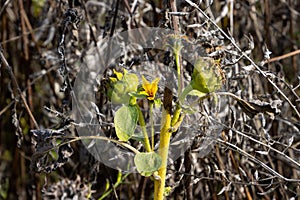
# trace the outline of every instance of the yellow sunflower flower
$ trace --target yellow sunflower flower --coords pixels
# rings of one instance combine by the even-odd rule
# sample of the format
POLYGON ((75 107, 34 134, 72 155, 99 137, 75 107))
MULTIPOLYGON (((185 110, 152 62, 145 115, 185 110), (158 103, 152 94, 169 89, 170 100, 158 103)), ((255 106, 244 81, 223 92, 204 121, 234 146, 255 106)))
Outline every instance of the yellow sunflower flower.
POLYGON ((146 95, 148 100, 152 101, 153 100, 154 100, 156 93, 158 89, 158 83, 160 79, 158 78, 155 79, 151 82, 153 83, 149 83, 143 75, 142 78, 142 87, 144 90, 145 91, 141 91, 140 94, 146 95))

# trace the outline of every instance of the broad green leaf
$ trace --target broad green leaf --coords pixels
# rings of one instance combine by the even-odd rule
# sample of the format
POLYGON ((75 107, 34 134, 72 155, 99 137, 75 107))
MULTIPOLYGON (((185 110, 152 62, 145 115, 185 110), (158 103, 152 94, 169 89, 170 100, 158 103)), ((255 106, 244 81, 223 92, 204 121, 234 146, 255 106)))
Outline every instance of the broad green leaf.
POLYGON ((153 173, 159 169, 162 163, 161 157, 156 153, 154 152, 143 152, 136 154, 134 158, 134 162, 137 169, 140 174, 147 177, 152 175, 153 173))
POLYGON ((134 106, 127 105, 123 105, 120 109, 119 108, 115 114, 114 121, 114 122, 116 133, 120 141, 128 141, 134 133, 134 132, 136 128, 138 117, 138 111, 136 107, 134 106))

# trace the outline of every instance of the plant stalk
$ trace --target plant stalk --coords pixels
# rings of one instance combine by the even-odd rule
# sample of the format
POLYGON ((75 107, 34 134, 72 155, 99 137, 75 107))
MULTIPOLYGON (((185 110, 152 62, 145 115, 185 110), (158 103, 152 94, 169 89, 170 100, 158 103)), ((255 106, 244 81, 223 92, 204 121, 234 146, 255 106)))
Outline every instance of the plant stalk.
POLYGON ((160 142, 159 146, 158 153, 161 156, 162 162, 161 168, 158 171, 158 175, 160 178, 160 180, 155 180, 154 183, 154 200, 163 200, 164 196, 165 185, 166 173, 168 157, 170 138, 172 134, 171 130, 170 132, 171 126, 171 117, 170 113, 163 109, 163 120, 162 127, 160 135, 160 142))
POLYGON ((153 107, 154 103, 152 102, 150 102, 150 116, 151 130, 151 147, 153 152, 154 150, 154 132, 155 134, 154 128, 154 124, 153 111, 153 107))
POLYGON ((145 120, 140 108, 137 104, 136 107, 138 110, 139 115, 138 118, 142 131, 144 139, 144 142, 145 148, 147 152, 151 152, 152 151, 148 136, 146 126, 145 120))

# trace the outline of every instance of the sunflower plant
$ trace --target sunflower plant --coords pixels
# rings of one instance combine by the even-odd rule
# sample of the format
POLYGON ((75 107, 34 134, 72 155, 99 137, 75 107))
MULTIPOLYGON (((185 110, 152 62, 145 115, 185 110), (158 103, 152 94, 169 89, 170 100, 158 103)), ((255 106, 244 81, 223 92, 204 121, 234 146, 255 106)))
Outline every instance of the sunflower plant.
MULTIPOLYGON (((220 88, 222 83, 222 77, 219 71, 216 69, 214 59, 199 57, 194 64, 194 69, 190 83, 185 87, 178 87, 178 99, 175 103, 176 107, 172 108, 173 95, 171 90, 167 88, 164 89, 163 100, 157 97, 157 93, 160 80, 158 77, 150 81, 143 76, 139 79, 137 75, 129 72, 125 69, 121 72, 114 70, 114 77, 110 77, 110 88, 108 91, 108 95, 112 103, 121 105, 115 114, 114 119, 115 130, 119 141, 127 142, 131 139, 136 139, 135 132, 138 124, 140 125, 142 134, 139 140, 143 145, 145 152, 135 152, 134 162, 137 170, 142 176, 152 177, 154 184, 154 200, 162 200, 166 194, 165 182, 170 140, 173 133, 177 131, 181 124, 185 116, 184 106, 186 95, 195 95, 200 97, 207 96, 206 94, 211 93, 220 88), (158 151, 154 150, 154 124, 153 109, 155 105, 161 106, 161 122, 158 151), (150 135, 146 128, 146 124, 144 116, 138 103, 138 100, 148 101, 150 119, 150 135)), ((182 86, 181 79, 182 74, 179 60, 181 47, 178 41, 174 44, 173 54, 176 61, 178 86, 182 86)))

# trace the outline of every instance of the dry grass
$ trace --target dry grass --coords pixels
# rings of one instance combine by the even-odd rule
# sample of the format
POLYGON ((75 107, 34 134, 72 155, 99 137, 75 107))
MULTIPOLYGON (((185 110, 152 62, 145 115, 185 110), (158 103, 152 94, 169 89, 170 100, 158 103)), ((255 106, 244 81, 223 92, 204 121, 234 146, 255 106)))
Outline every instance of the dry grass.
MULTIPOLYGON (((185 121, 178 137, 187 130, 194 133, 189 142, 193 144, 179 159, 172 161, 168 168, 167 185, 171 187, 169 199, 300 199, 300 149, 300 119, 299 88, 300 4, 295 1, 241 1, 214 1, 210 6, 204 1, 198 5, 188 1, 178 1, 177 5, 172 1, 115 1, 77 0, 19 1, 2 0, 0 4, 1 83, 0 138, 0 199, 32 199, 59 198, 64 194, 71 198, 85 196, 91 193, 91 199, 98 199, 103 195, 106 185, 112 186, 120 175, 117 171, 101 164, 90 155, 83 144, 77 140, 76 124, 70 115, 72 108, 71 98, 73 85, 81 66, 87 65, 86 58, 91 49, 102 39, 108 38, 128 29, 147 27, 171 28, 177 33, 187 36, 186 48, 189 44, 197 45, 200 55, 210 56, 219 61, 220 67, 224 74, 224 86, 216 95, 219 100, 216 105, 212 97, 196 105, 198 112, 185 121), (59 144, 60 148, 50 151, 59 144), (75 141, 70 143, 71 137, 75 141)), ((129 174, 119 184, 108 193, 107 199, 151 199, 152 181, 137 174, 129 174)), ((173 57, 152 49, 142 52, 124 52, 124 57, 116 59, 130 70, 137 71, 143 64, 145 57, 155 63, 155 73, 163 77, 165 73, 163 66, 174 67, 173 57)), ((103 94, 105 84, 101 81, 97 95, 97 104, 108 125, 102 128, 108 136, 114 137, 114 131, 111 125, 112 111, 103 94)), ((183 62, 185 84, 190 78, 191 66, 183 62)), ((151 66, 144 72, 154 75, 151 66)), ((105 76, 110 74, 108 69, 105 76)))

